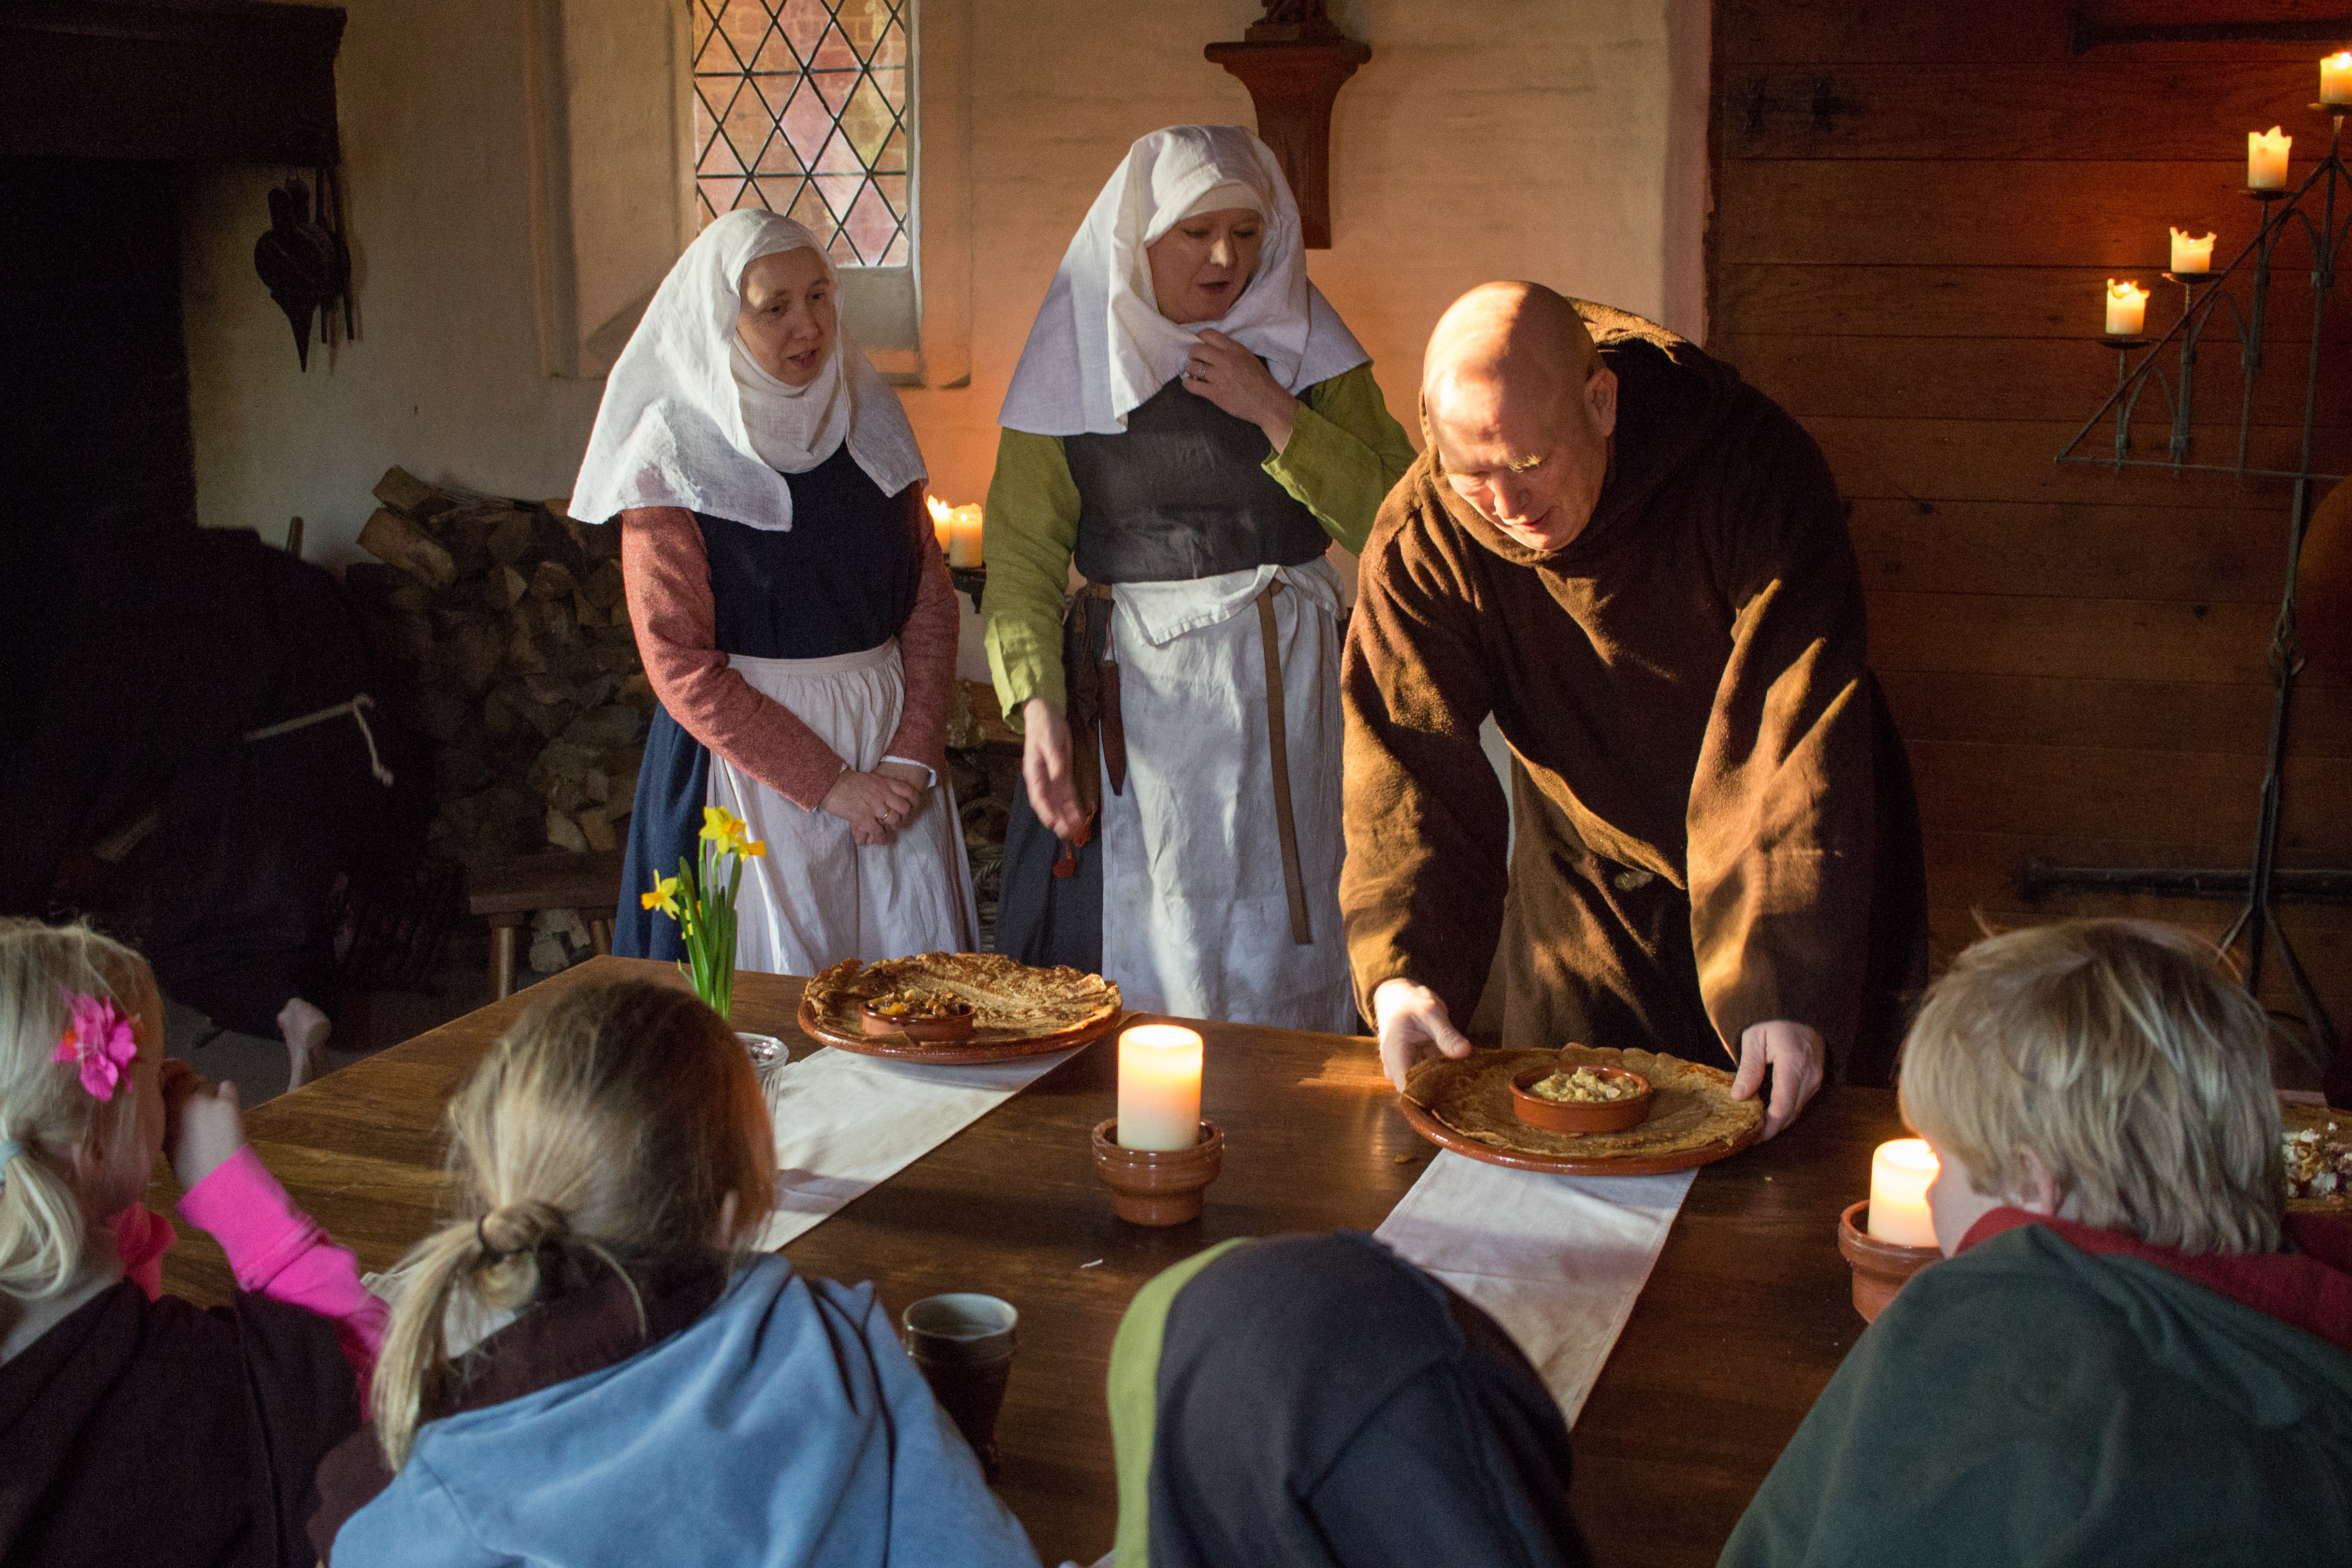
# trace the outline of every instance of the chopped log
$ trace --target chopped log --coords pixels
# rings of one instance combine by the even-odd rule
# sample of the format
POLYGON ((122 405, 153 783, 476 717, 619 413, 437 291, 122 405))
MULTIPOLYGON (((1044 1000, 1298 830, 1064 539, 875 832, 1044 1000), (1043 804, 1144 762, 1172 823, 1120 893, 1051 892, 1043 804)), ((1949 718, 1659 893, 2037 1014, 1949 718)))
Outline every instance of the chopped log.
POLYGON ((509 608, 518 603, 529 590, 530 584, 512 566, 501 564, 499 570, 504 592, 504 607, 509 608))
POLYGON ((358 536, 358 546, 383 561, 408 571, 432 587, 446 589, 456 580, 456 566, 450 553, 413 521, 390 508, 378 508, 358 536))
POLYGON ((546 559, 540 562, 531 580, 530 591, 541 601, 555 601, 576 594, 577 583, 572 572, 557 560, 546 559))
POLYGON ((540 652, 528 622, 519 622, 513 625, 507 645, 509 664, 517 672, 525 674, 544 673, 549 667, 548 659, 540 652))
POLYGON ((476 623, 460 626, 436 646, 437 663, 457 689, 471 698, 487 694, 497 674, 501 650, 499 632, 492 623, 476 623))
POLYGON ((530 514, 518 510, 509 510, 497 515, 497 518, 485 541, 490 554, 501 563, 510 566, 520 559, 530 545, 533 529, 530 514))
POLYGON ((575 820, 587 845, 593 850, 608 852, 617 848, 618 843, 611 823, 602 807, 593 807, 577 813, 575 820))
POLYGON ((416 478, 402 467, 395 465, 387 470, 372 492, 383 505, 419 521, 449 509, 452 504, 434 487, 416 478))
MULTIPOLYGON (((598 565, 581 587, 582 593, 590 604, 608 611, 623 602, 625 586, 618 561, 607 560, 598 565)), ((585 622, 589 618, 584 615, 581 618, 585 622)))
POLYGON ((592 846, 581 825, 574 818, 558 810, 551 803, 545 815, 546 836, 549 842, 559 848, 578 852, 586 852, 592 846))

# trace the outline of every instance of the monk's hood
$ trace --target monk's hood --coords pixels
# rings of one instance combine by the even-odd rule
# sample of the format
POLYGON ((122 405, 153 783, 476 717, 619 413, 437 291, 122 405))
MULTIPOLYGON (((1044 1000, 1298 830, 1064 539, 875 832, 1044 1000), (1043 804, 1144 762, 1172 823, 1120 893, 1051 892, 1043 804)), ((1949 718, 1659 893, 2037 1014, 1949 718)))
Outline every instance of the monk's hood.
POLYGON ((1606 479, 1590 523, 1568 546, 1550 552, 1524 547, 1496 528, 1444 482, 1425 406, 1420 411, 1423 445, 1437 494, 1450 517, 1491 552, 1515 564, 1580 575, 1626 519, 1639 517, 1660 488, 1676 479, 1732 429, 1767 404, 1730 367, 1664 328, 1615 308, 1579 299, 1572 301, 1608 366, 1619 375, 1619 411, 1606 479))

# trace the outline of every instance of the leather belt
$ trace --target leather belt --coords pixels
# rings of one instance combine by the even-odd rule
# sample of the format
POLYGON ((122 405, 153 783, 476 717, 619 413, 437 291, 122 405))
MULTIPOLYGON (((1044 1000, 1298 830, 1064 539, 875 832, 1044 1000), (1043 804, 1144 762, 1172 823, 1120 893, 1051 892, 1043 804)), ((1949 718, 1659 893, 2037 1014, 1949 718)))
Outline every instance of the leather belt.
POLYGON ((1269 580, 1255 600, 1260 629, 1266 685, 1266 705, 1272 780, 1278 837, 1294 944, 1306 946, 1312 943, 1288 775, 1286 747, 1286 722, 1274 598, 1282 586, 1279 580, 1269 580))

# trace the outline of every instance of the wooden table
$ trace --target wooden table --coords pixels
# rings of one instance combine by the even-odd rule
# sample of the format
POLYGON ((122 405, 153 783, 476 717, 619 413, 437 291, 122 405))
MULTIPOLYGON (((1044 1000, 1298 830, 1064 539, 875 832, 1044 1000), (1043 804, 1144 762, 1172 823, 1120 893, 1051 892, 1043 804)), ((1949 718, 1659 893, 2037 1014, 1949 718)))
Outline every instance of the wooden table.
MULTIPOLYGON (((1047 1562, 1092 1560, 1110 1545, 1116 1506, 1104 1383, 1112 1335, 1133 1291, 1155 1271, 1228 1236, 1377 1226, 1437 1152, 1407 1127, 1364 1040, 1208 1022, 1203 1113, 1226 1129, 1225 1166, 1198 1224, 1155 1231, 1118 1223, 1089 1165, 1087 1130, 1114 1112, 1116 1051, 1093 1047, 784 1249, 802 1270, 875 1284, 894 1316, 920 1295, 975 1289, 1008 1298, 1022 1311, 1022 1345, 1001 1422, 1002 1491, 1047 1562)), ((1600 1562, 1709 1564, 1763 1476, 1862 1327, 1833 1236, 1840 1208, 1866 1192, 1870 1148, 1900 1131, 1891 1092, 1832 1089, 1784 1136, 1700 1173, 1647 1286, 1575 1429, 1573 1503, 1600 1562)), ((633 974, 677 979, 666 965, 604 956, 261 1106, 247 1117, 254 1145, 301 1205, 357 1252, 365 1270, 385 1269, 433 1225, 442 1192, 440 1113, 446 1100, 498 1034, 549 988, 633 974)), ((736 1024, 784 1037, 797 1057, 815 1048, 793 1027, 801 980, 744 973, 736 978, 736 1024)), ((189 1228, 166 1263, 166 1287, 200 1302, 226 1299, 226 1262, 207 1238, 189 1228)), ((177 1196, 165 1173, 148 1200, 160 1208, 177 1196)))

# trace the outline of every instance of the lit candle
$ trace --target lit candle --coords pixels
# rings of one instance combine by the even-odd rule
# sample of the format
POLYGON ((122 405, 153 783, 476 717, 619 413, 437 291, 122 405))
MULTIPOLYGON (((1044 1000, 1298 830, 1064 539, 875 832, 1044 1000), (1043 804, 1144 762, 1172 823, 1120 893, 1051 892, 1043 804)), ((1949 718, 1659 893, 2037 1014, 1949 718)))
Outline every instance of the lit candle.
POLYGON ((2275 126, 2268 132, 2249 132, 2249 186, 2254 189, 2282 189, 2286 185, 2289 152, 2293 138, 2283 134, 2281 127, 2275 126))
POLYGON ((2183 230, 2171 227, 2171 271, 2177 275, 2204 274, 2210 270, 2212 251, 2218 235, 2210 232, 2200 238, 2193 238, 2183 230))
POLYGON ((2352 50, 2344 50, 2320 60, 2321 81, 2320 99, 2324 104, 2352 104, 2352 50))
POLYGON ((950 549, 951 543, 953 511, 936 496, 926 496, 926 501, 933 524, 938 545, 943 555, 950 549))
POLYGON ((951 517, 952 530, 949 546, 949 561, 951 566, 975 568, 983 565, 983 507, 974 504, 954 508, 951 517))
POLYGON ((2147 291, 2133 281, 2118 282, 2109 278, 2107 286, 2105 330, 2107 335, 2117 337, 2136 337, 2142 331, 2147 291))
POLYGON ((1926 1191, 1937 1174, 1938 1162, 1924 1139, 1909 1138, 1884 1143, 1874 1151, 1866 1229, 1871 1237, 1900 1245, 1931 1247, 1937 1244, 1926 1191))
POLYGON ((1124 1031, 1119 1040, 1116 1141, 1121 1147, 1169 1151, 1192 1148, 1199 1140, 1203 1045, 1199 1033, 1175 1025, 1140 1025, 1124 1031))

